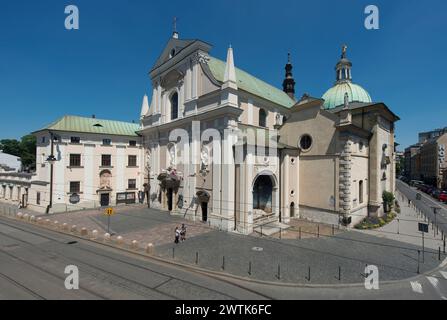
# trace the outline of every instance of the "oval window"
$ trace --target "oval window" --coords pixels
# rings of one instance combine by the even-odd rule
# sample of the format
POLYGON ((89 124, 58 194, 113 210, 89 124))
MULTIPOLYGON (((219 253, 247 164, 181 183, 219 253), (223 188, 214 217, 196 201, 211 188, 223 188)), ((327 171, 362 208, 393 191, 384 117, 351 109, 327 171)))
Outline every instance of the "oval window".
POLYGON ((300 146, 302 150, 309 150, 311 148, 312 144, 312 139, 310 135, 306 134, 302 136, 300 140, 300 146))

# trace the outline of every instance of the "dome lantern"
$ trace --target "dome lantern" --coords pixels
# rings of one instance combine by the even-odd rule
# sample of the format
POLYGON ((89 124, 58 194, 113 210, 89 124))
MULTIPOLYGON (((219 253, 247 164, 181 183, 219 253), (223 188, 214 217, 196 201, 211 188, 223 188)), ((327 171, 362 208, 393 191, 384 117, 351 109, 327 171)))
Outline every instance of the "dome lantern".
POLYGON ((347 58, 346 54, 347 50, 347 46, 343 44, 341 58, 338 62, 335 68, 336 72, 336 81, 333 87, 328 90, 322 97, 325 101, 324 104, 324 108, 328 110, 354 102, 367 103, 371 103, 372 100, 368 92, 360 86, 352 82, 352 75, 351 71, 352 67, 352 63, 347 58))

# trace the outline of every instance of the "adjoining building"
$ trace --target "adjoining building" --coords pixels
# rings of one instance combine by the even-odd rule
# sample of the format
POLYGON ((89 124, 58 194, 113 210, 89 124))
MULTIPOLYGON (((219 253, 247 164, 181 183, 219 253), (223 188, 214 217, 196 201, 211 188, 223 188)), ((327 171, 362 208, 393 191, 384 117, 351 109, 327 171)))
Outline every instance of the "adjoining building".
POLYGON ((447 143, 447 133, 445 133, 440 136, 434 137, 427 141, 421 146, 420 151, 420 178, 426 183, 434 186, 438 188, 445 188, 444 179, 444 172, 447 167, 447 163, 445 155, 447 143))
POLYGON ((405 149, 404 155, 405 159, 404 165, 405 176, 410 180, 420 180, 421 178, 421 166, 420 151, 422 144, 418 143, 411 146, 405 149))
MULTIPOLYGON (((143 151, 141 143, 141 138, 136 132, 139 128, 139 124, 74 116, 65 116, 33 133, 37 140, 36 163, 36 173, 21 177, 23 181, 18 181, 18 176, 14 179, 10 179, 10 186, 17 185, 13 190, 18 189, 15 194, 20 194, 20 185, 26 184, 24 191, 27 200, 22 203, 31 209, 42 212, 57 212, 136 202, 142 187, 144 173, 141 166, 143 151)), ((3 192, 0 196, 1 200, 19 201, 20 197, 3 192)))
POLYGON ((5 172, 18 172, 21 170, 22 166, 21 158, 16 156, 5 153, 1 150, 0 151, 0 173, 5 172))

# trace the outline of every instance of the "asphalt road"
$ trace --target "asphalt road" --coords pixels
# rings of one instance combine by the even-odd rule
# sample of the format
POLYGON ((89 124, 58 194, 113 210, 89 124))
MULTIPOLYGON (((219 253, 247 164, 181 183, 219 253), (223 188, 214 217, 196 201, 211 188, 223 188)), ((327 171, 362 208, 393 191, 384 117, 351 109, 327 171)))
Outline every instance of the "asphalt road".
POLYGON ((447 295, 447 270, 433 272, 429 275, 422 275, 414 279, 397 282, 380 284, 380 290, 367 290, 362 286, 310 288, 272 284, 263 284, 242 279, 235 279, 225 276, 211 275, 192 269, 158 261, 98 244, 22 222, 0 217, 0 299, 123 299, 147 299, 151 300, 168 299, 233 300, 246 299, 258 300, 263 299, 444 299, 447 295), (80 290, 67 290, 64 285, 65 277, 64 270, 67 265, 75 265, 79 268, 80 278, 80 290))
POLYGON ((399 180, 396 180, 396 183, 398 190, 414 203, 416 207, 423 211, 423 212, 430 221, 435 223, 439 228, 439 232, 443 231, 447 235, 447 205, 434 199, 434 198, 414 188, 399 180), (416 197, 417 193, 421 194, 421 200, 417 200, 416 197), (435 218, 434 207, 439 209, 436 210, 437 213, 435 218))

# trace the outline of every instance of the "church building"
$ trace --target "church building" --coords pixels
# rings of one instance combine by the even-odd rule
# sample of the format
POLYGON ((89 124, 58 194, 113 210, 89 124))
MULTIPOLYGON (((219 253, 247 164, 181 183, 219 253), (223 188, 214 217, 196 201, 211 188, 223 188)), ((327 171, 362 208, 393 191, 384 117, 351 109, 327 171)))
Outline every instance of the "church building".
POLYGON ((143 101, 140 133, 145 151, 146 184, 152 206, 159 208, 195 221, 203 221, 221 229, 246 234, 267 223, 287 223, 295 217, 320 222, 352 226, 368 215, 380 216, 384 213, 382 195, 384 191, 395 192, 394 123, 400 119, 382 102, 373 102, 367 91, 352 81, 352 64, 347 58, 347 47, 343 46, 342 55, 335 68, 336 82, 320 99, 306 94, 300 98, 296 97, 290 57, 285 69, 283 91, 236 67, 233 48, 228 49, 226 62, 211 56, 212 45, 200 40, 184 40, 175 32, 149 73, 153 91, 150 105, 146 96, 143 101))

